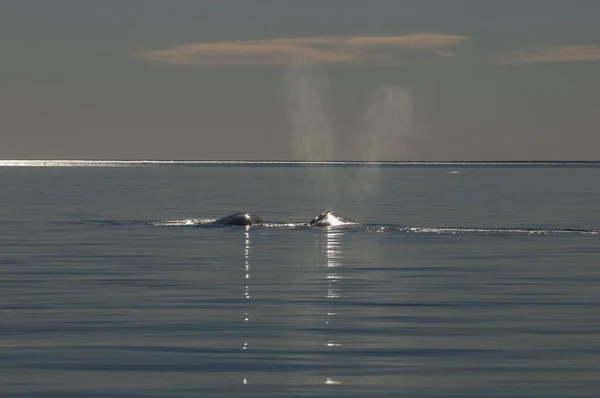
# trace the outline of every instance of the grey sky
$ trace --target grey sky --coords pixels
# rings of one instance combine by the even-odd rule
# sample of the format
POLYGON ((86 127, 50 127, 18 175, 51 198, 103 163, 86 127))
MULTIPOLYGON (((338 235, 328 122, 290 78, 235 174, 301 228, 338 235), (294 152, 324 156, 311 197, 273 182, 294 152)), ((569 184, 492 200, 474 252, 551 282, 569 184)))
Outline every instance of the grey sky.
POLYGON ((598 159, 600 152, 600 24, 600 2, 592 0, 488 1, 314 0, 145 1, 7 0, 0 3, 0 158, 181 159, 340 159, 401 160, 598 159))

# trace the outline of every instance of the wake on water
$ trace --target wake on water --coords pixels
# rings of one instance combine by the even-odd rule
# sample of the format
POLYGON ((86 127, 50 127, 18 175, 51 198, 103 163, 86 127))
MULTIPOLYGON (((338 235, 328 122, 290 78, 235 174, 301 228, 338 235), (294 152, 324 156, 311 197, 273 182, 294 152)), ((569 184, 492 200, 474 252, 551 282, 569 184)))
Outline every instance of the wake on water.
POLYGON ((600 235, 600 229, 556 229, 534 228, 471 228, 449 227, 425 227, 393 225, 357 224, 318 227, 310 226, 305 223, 299 222, 268 222, 260 225, 246 226, 238 226, 218 225, 212 224, 213 219, 192 219, 160 221, 150 223, 156 226, 162 226, 179 227, 186 226, 214 228, 250 228, 254 229, 267 228, 291 228, 295 229, 318 228, 330 228, 341 229, 352 232, 403 232, 407 234, 453 235, 500 235, 511 234, 534 235, 600 235))
MULTIPOLYGON (((325 225, 317 223, 280 221, 265 222, 255 225, 240 226, 253 229, 269 228, 305 229, 310 228, 334 228, 352 232, 392 232, 408 234, 451 235, 470 235, 474 236, 505 235, 600 235, 600 229, 557 228, 491 227, 444 227, 416 226, 396 224, 375 224, 359 223, 331 213, 333 218, 325 225)), ((241 228, 236 225, 229 225, 215 224, 216 218, 188 218, 180 220, 152 221, 144 223, 156 226, 183 227, 228 228, 241 228)), ((312 220, 317 221, 318 217, 312 220)))

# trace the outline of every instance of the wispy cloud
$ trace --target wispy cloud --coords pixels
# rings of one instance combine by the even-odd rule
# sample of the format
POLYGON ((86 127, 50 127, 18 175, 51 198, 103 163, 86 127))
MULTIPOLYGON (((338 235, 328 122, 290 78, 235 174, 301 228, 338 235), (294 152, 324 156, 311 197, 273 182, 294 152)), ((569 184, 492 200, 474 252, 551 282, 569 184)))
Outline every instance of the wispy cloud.
POLYGON ((519 50, 510 52, 499 58, 497 63, 504 64, 522 64, 545 63, 553 63, 581 61, 600 60, 600 45, 564 45, 562 46, 552 46, 544 48, 532 50, 519 50))
POLYGON ((404 36, 357 36, 290 38, 226 42, 203 42, 184 45, 161 50, 138 52, 135 56, 139 59, 177 65, 230 66, 256 65, 263 66, 274 66, 285 65, 298 60, 317 63, 336 64, 385 64, 397 62, 404 56, 417 53, 433 54, 439 56, 454 56, 449 48, 456 46, 470 37, 429 33, 421 33, 404 36))

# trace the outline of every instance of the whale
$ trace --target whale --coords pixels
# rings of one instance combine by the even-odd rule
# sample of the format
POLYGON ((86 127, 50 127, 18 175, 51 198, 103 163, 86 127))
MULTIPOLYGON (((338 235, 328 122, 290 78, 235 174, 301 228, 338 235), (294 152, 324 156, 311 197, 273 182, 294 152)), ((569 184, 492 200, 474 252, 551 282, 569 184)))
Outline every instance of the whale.
POLYGON ((326 210, 314 218, 307 224, 308 226, 321 227, 335 226, 350 225, 357 224, 355 221, 351 220, 333 212, 329 210, 326 210))
POLYGON ((213 224, 218 225, 246 226, 260 225, 265 222, 258 216, 251 213, 247 213, 241 212, 239 213, 235 213, 228 216, 223 217, 211 223, 213 224))
MULTIPOLYGON (((308 222, 304 223, 292 223, 298 226, 325 227, 335 226, 354 225, 359 223, 344 217, 330 210, 326 210, 318 215, 308 222)), ((240 226, 245 226, 264 225, 265 223, 261 217, 251 213, 239 212, 217 219, 210 224, 217 225, 240 226)))

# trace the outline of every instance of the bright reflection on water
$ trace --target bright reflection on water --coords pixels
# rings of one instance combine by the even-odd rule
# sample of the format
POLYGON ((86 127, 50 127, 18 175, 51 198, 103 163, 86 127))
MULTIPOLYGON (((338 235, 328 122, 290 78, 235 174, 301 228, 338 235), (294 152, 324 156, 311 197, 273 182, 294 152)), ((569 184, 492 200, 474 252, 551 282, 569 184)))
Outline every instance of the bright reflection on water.
MULTIPOLYGON (((250 280, 251 276, 250 271, 250 256, 251 246, 250 231, 250 227, 245 227, 244 238, 245 245, 244 248, 244 262, 245 282, 244 295, 245 299, 250 299, 250 280)), ((244 312, 244 322, 246 323, 250 321, 250 317, 249 312, 244 312)), ((244 350, 248 350, 248 343, 249 342, 245 341, 242 348, 244 350)), ((248 380, 245 376, 243 379, 243 384, 247 384, 248 380)), ((247 305, 247 309, 251 306, 247 305)))
MULTIPOLYGON (((343 296, 343 290, 340 285, 342 277, 340 271, 343 266, 342 242, 343 230, 333 227, 328 227, 315 230, 315 258, 314 269, 315 275, 319 275, 326 289, 317 295, 316 302, 321 313, 315 315, 315 319, 319 319, 324 323, 319 328, 324 339, 321 343, 315 342, 320 348, 314 352, 323 359, 320 365, 324 369, 336 369, 336 356, 343 345, 340 340, 338 323, 339 313, 336 302, 343 296)), ((260 234, 260 229, 254 229, 245 226, 244 235, 244 280, 243 293, 245 301, 243 321, 246 327, 242 330, 252 330, 252 314, 253 308, 261 312, 260 305, 253 303, 251 292, 252 286, 254 282, 260 283, 265 281, 254 281, 252 277, 252 239, 254 234, 260 234)), ((323 375, 323 383, 329 385, 341 385, 342 381, 326 370, 323 375)), ((248 355, 253 355, 253 348, 257 349, 260 347, 253 347, 246 335, 242 345, 242 350, 248 355)), ((244 371, 242 383, 251 385, 253 370, 251 366, 244 371)), ((274 275, 279 274, 274 268, 270 273, 274 275)), ((285 321, 287 316, 282 316, 279 321, 285 321)), ((302 342, 297 349, 301 347, 307 342, 302 342)))
MULTIPOLYGON (((341 278, 338 268, 342 266, 341 249, 341 243, 340 239, 342 234, 341 230, 331 227, 326 227, 325 232, 322 236, 325 242, 325 248, 326 260, 325 265, 327 269, 326 279, 327 287, 327 292, 326 296, 328 300, 327 311, 324 318, 329 330, 330 335, 325 346, 332 350, 343 345, 335 339, 336 318, 338 314, 336 311, 336 301, 342 294, 342 290, 337 283, 341 278)), ((341 384, 341 381, 331 379, 327 377, 325 384, 341 384)))

